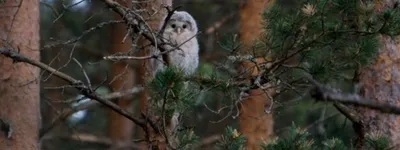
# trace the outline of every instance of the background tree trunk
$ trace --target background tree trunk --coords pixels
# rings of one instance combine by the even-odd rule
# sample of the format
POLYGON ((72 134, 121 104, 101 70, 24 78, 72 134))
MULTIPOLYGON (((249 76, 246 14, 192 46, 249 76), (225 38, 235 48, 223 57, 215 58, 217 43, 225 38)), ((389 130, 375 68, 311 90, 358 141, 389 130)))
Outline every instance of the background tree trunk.
MULTIPOLYGON (((121 142, 129 142, 133 137, 133 122, 125 117, 119 114, 112 110, 107 108, 108 118, 108 134, 111 140, 121 142)), ((112 64, 110 69, 111 71, 111 80, 110 87, 113 92, 121 91, 125 91, 134 87, 134 73, 131 65, 123 61, 117 61, 112 64)), ((111 52, 112 54, 119 53, 128 53, 131 49, 132 42, 129 36, 124 40, 127 33, 127 28, 126 24, 115 24, 111 27, 112 31, 111 35, 112 37, 111 52)), ((120 107, 132 113, 133 108, 131 104, 133 96, 128 95, 115 100, 115 103, 120 107)), ((126 7, 131 7, 131 0, 118 0, 118 3, 126 7)), ((120 20, 122 19, 118 14, 114 13, 113 15, 115 20, 120 20)))
MULTIPOLYGON (((360 70, 360 74, 361 92, 362 96, 369 99, 400 106, 400 64, 396 63, 400 57, 400 45, 398 42, 397 38, 381 35, 379 38, 381 46, 375 60, 368 66, 360 70)), ((388 137, 391 145, 396 147, 393 149, 400 149, 400 117, 394 114, 384 114, 374 110, 360 107, 357 110, 361 116, 362 120, 361 123, 362 129, 358 130, 362 132, 360 138, 362 139, 369 134, 375 135, 378 134, 382 134, 388 137)), ((382 1, 376 0, 376 11, 382 11, 386 8, 392 8, 396 0, 390 0, 382 1)))
MULTIPOLYGON (((58 77, 53 75, 52 73, 43 72, 41 78, 41 86, 42 84, 41 93, 42 94, 41 99, 41 123, 42 129, 51 125, 54 120, 59 117, 63 109, 69 107, 66 103, 60 102, 68 98, 63 94, 63 89, 53 89, 47 90, 43 88, 48 87, 59 87, 63 85, 68 84, 58 77)), ((63 66, 65 62, 67 62, 68 57, 63 57, 70 55, 70 49, 65 49, 58 47, 53 48, 42 51, 41 56, 41 61, 46 64, 54 68, 59 68, 63 66)), ((41 140, 41 148, 44 150, 52 150, 56 148, 55 145, 58 145, 53 141, 45 140, 41 140)), ((52 30, 51 35, 52 38, 55 38, 62 25, 60 22, 55 22, 53 27, 48 30, 52 30)), ((59 132, 66 131, 65 125, 64 121, 60 124, 55 125, 50 131, 44 134, 47 134, 54 131, 59 132)), ((43 35, 40 37, 43 38, 43 35)))
MULTIPOLYGON (((40 119, 40 105, 39 68, 23 63, 15 63, 9 58, 0 55, 0 119, 10 124, 13 131, 9 139, 3 130, 0 135, 0 149, 5 150, 30 150, 39 149, 39 142, 38 138, 40 119)), ((0 2, 0 47, 6 47, 15 49, 19 49, 19 53, 32 59, 39 61, 40 57, 39 46, 39 1, 17 0, 0 2)), ((1 125, 3 129, 4 124, 1 125)))
MULTIPOLYGON (((240 110, 239 120, 240 132, 246 136, 247 141, 246 148, 250 150, 259 149, 261 142, 265 142, 269 140, 273 133, 273 118, 272 114, 265 114, 264 109, 270 105, 271 101, 268 96, 273 96, 273 89, 266 91, 259 89, 252 89, 248 91, 249 96, 242 101, 239 105, 239 112, 240 110)), ((252 49, 248 48, 260 36, 263 31, 262 28, 262 20, 263 22, 262 14, 265 8, 267 8, 275 2, 272 0, 248 0, 241 4, 239 13, 240 19, 240 27, 239 32, 240 36, 240 40, 244 47, 241 49, 240 54, 243 55, 252 54, 252 49)), ((255 64, 251 62, 246 61, 241 63, 241 69, 238 71, 241 72, 245 69, 251 70, 247 79, 249 79, 258 75, 258 71, 255 66, 255 64)), ((262 63, 265 59, 261 58, 256 60, 258 63, 262 63)))

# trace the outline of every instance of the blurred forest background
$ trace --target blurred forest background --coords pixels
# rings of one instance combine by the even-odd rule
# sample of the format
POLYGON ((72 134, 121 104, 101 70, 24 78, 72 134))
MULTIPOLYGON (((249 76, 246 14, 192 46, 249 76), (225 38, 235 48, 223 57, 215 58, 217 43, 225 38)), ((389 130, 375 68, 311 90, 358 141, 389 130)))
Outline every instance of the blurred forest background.
MULTIPOLYGON (((79 61, 91 80, 92 85, 100 85, 98 92, 102 94, 110 93, 110 86, 103 83, 106 76, 110 74, 110 68, 112 61, 103 60, 103 56, 109 55, 113 38, 112 33, 115 28, 111 25, 105 25, 94 32, 82 36, 82 33, 102 22, 113 20, 113 12, 106 8, 102 1, 86 0, 41 0, 40 8, 41 42, 41 47, 73 39, 80 39, 67 45, 55 46, 50 49, 44 49, 41 54, 42 61, 84 82, 85 78, 77 64, 70 60, 72 56, 79 61)), ((192 14, 198 23, 199 29, 202 33, 198 37, 200 44, 200 61, 199 72, 205 74, 212 74, 216 71, 215 67, 228 53, 221 45, 231 40, 239 31, 239 0, 174 0, 174 6, 182 6, 181 10, 185 10, 192 14)), ((340 138, 349 145, 354 134, 349 121, 329 104, 317 103, 306 97, 294 99, 296 94, 287 94, 276 97, 277 107, 273 112, 274 116, 274 133, 278 136, 285 134, 293 124, 299 127, 305 128, 310 132, 312 137, 321 141, 334 137, 340 138)), ((44 149, 70 150, 75 149, 101 149, 110 146, 102 142, 107 141, 107 124, 113 120, 108 120, 105 108, 101 106, 75 114, 67 121, 61 124, 57 125, 56 129, 49 131, 49 136, 42 139, 44 149), (92 141, 80 140, 78 135, 90 135, 97 138, 92 141)), ((213 144, 228 125, 238 129, 237 119, 233 118, 234 114, 228 114, 229 110, 224 110, 217 114, 212 112, 204 105, 197 105, 185 119, 185 125, 194 127, 194 131, 199 137, 199 143, 211 140, 213 144)), ((44 80, 42 86, 42 104, 43 125, 49 124, 54 116, 63 108, 72 106, 66 100, 78 97, 72 88, 55 88, 64 82, 52 76, 44 80)), ((219 92, 215 92, 201 95, 198 99, 198 103, 204 103, 212 109, 220 108, 225 105, 224 99, 230 99, 219 92)), ((134 113, 139 109, 137 96, 133 96, 133 103, 131 109, 134 113)), ((277 3, 289 7, 294 3, 290 0, 282 0, 277 3)), ((135 127, 135 131, 140 130, 135 127)), ((137 135, 131 138, 135 139, 137 135)))

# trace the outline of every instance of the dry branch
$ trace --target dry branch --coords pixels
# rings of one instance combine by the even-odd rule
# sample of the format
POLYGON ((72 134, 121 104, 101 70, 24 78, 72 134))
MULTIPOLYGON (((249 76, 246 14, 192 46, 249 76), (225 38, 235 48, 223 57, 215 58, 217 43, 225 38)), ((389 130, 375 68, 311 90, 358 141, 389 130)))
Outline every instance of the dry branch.
POLYGON ((217 21, 205 30, 205 34, 209 35, 210 34, 214 33, 217 30, 225 23, 230 19, 234 17, 236 14, 236 12, 232 12, 234 13, 231 13, 223 17, 219 20, 217 21))
POLYGON ((345 93, 340 91, 340 90, 328 87, 316 81, 310 77, 308 77, 308 79, 314 86, 315 84, 315 89, 311 91, 311 94, 316 100, 323 101, 337 102, 346 104, 350 104, 367 107, 373 109, 378 110, 384 113, 387 113, 400 114, 400 107, 391 104, 379 102, 364 98, 356 93, 345 93))
POLYGON ((137 143, 142 141, 143 140, 138 140, 126 142, 114 141, 106 137, 95 135, 83 133, 73 133, 75 134, 65 135, 51 135, 47 136, 41 140, 51 140, 58 139, 73 140, 81 142, 91 143, 102 144, 109 146, 116 149, 119 148, 128 148, 139 149, 139 147, 137 144, 137 143))
MULTIPOLYGON (((108 60, 142 60, 147 59, 156 58, 160 55, 164 56, 166 54, 172 51, 177 50, 184 44, 186 43, 197 36, 200 32, 189 38, 180 44, 173 48, 169 49, 166 51, 162 52, 157 55, 153 54, 154 55, 142 56, 104 56, 103 59, 108 60)), ((168 61, 170 60, 162 58, 164 59, 162 60, 168 60, 165 62, 170 62, 168 61)))
MULTIPOLYGON (((71 115, 76 112, 87 109, 91 108, 100 104, 99 102, 95 101, 89 101, 76 107, 67 109, 62 111, 62 113, 56 118, 47 126, 43 127, 40 131, 39 135, 40 139, 42 137, 51 130, 59 123, 60 123, 65 120, 71 115)), ((110 100, 122 97, 126 95, 131 94, 137 93, 143 90, 143 87, 135 87, 133 88, 125 91, 119 92, 114 92, 100 97, 106 100, 110 100)))
POLYGON ((116 20, 110 20, 112 21, 104 22, 100 23, 93 27, 89 28, 89 29, 84 31, 79 37, 62 42, 54 43, 56 44, 47 45, 40 49, 40 50, 49 49, 62 45, 65 45, 75 43, 77 42, 90 33, 99 29, 106 25, 122 23, 124 21, 116 20))
MULTIPOLYGON (((143 17, 136 13, 134 11, 122 6, 117 2, 113 0, 102 0, 106 5, 123 18, 127 25, 131 25, 129 26, 135 31, 139 33, 150 42, 153 46, 157 47, 163 54, 162 57, 168 67, 170 63, 168 55, 165 53, 162 52, 165 52, 170 51, 170 49, 166 49, 164 46, 165 44, 161 38, 156 38, 150 29, 142 28, 147 26, 146 21, 145 23, 143 17)), ((167 16, 172 15, 172 14, 176 9, 171 10, 167 8, 168 12, 167 16)), ((177 48, 173 48, 171 49, 175 49, 177 48)))
POLYGON ((105 105, 120 114, 124 116, 132 121, 136 124, 143 128, 146 128, 144 121, 136 118, 130 113, 125 110, 122 109, 112 102, 105 99, 99 96, 91 89, 87 86, 81 81, 73 78, 64 73, 60 72, 53 68, 43 63, 33 60, 21 55, 18 53, 16 51, 4 48, 0 48, 0 54, 1 54, 10 58, 14 60, 14 62, 24 62, 29 64, 40 68, 50 73, 51 73, 67 82, 72 86, 73 86, 78 90, 79 90, 81 94, 85 95, 88 98, 93 99, 104 105, 105 105))

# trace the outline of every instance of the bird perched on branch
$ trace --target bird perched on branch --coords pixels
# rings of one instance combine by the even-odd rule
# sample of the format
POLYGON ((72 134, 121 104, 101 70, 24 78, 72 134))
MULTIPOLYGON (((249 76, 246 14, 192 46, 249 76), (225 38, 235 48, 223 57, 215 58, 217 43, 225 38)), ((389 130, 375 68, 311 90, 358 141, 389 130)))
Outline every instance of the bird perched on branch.
MULTIPOLYGON (((173 50, 167 53, 170 59, 169 65, 175 66, 182 71, 185 75, 189 75, 193 74, 196 70, 198 66, 199 62, 199 48, 198 41, 196 37, 198 30, 196 22, 192 16, 188 12, 184 11, 175 11, 172 15, 170 19, 164 24, 164 19, 163 19, 159 29, 162 30, 163 26, 165 26, 162 36, 164 42, 170 43, 164 47, 168 50, 173 49, 173 50)), ((155 59, 151 59, 150 62, 151 67, 151 71, 153 71, 153 75, 165 67, 162 57, 159 50, 154 47, 151 51, 151 55, 155 55, 158 57, 155 59)))
MULTIPOLYGON (((184 74, 186 76, 192 75, 196 70, 198 66, 199 62, 199 48, 198 41, 196 37, 198 30, 196 22, 192 16, 188 12, 184 11, 175 11, 165 23, 165 21, 168 16, 165 17, 160 24, 159 28, 162 38, 163 43, 164 42, 168 44, 163 47, 167 50, 168 60, 164 60, 160 50, 154 46, 150 51, 151 55, 156 56, 156 59, 150 59, 150 70, 153 77, 158 71, 162 70, 166 67, 163 61, 167 61, 168 65, 173 66, 181 70, 184 74)), ((178 129, 179 123, 180 113, 176 110, 170 120, 169 126, 171 135, 176 134, 178 129)), ((184 84, 186 90, 188 86, 187 80, 184 84)), ((178 141, 172 140, 176 142, 178 141)))

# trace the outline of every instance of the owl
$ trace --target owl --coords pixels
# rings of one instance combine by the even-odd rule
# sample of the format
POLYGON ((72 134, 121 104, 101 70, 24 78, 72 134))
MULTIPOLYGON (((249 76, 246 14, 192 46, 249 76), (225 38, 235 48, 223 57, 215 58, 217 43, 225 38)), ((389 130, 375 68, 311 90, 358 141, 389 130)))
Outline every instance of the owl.
MULTIPOLYGON (((162 37, 165 42, 172 44, 165 47, 168 49, 170 49, 180 45, 180 48, 167 53, 170 59, 170 65, 174 66, 181 70, 185 75, 192 75, 196 70, 198 66, 199 62, 199 46, 197 38, 195 37, 198 31, 198 28, 196 22, 192 16, 188 12, 184 11, 175 11, 168 22, 166 24, 162 37)), ((159 56, 155 59, 150 60, 151 70, 153 71, 153 75, 165 67, 161 56, 159 56)), ((157 49, 153 48, 151 51, 152 54, 158 55, 161 52, 157 49)), ((164 23, 165 17, 159 28, 161 30, 164 23)))

